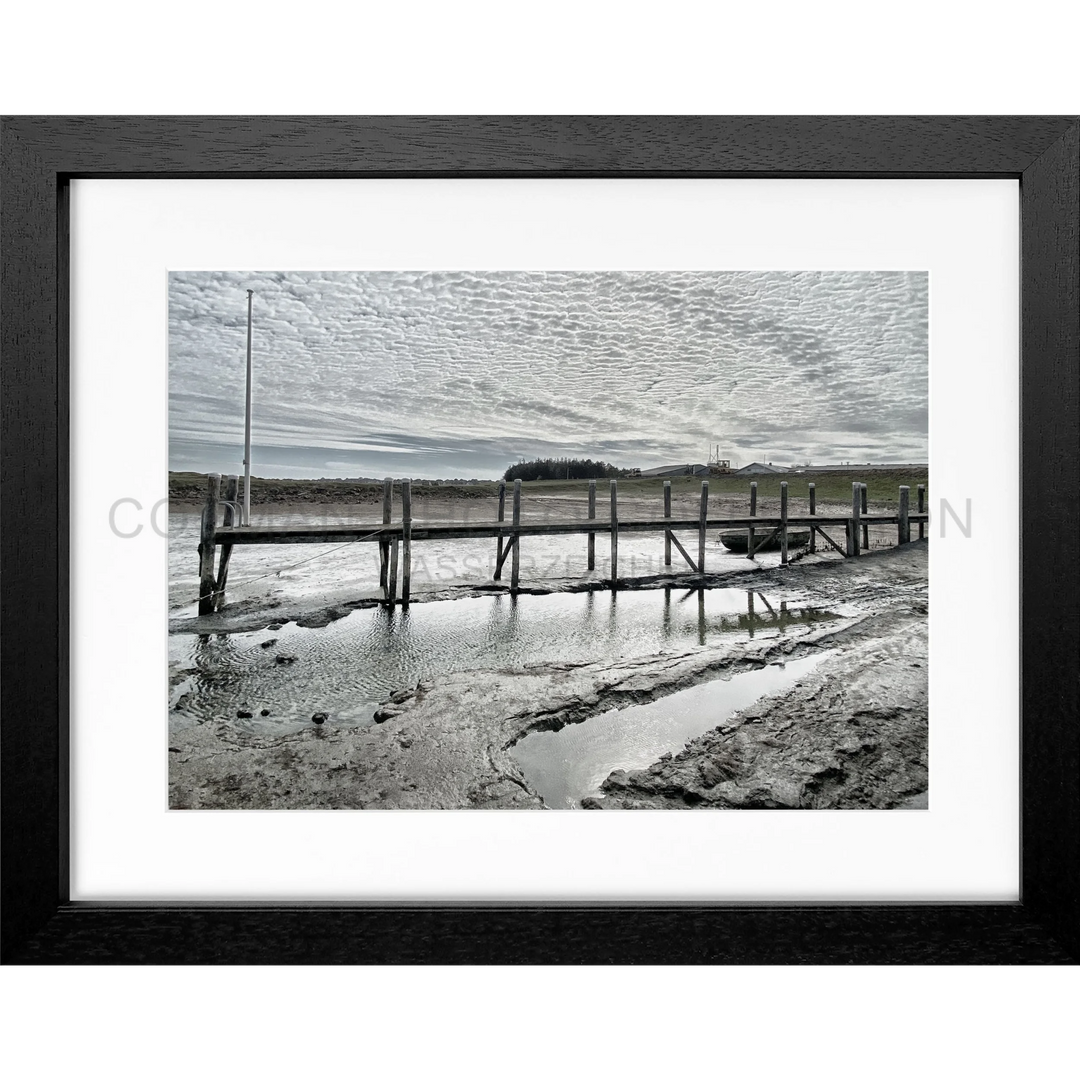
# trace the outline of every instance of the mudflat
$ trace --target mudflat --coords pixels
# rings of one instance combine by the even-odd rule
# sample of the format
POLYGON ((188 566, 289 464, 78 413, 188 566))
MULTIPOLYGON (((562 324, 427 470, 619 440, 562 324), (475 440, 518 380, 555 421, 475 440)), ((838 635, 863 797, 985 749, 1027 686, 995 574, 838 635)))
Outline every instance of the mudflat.
POLYGON ((642 770, 613 773, 584 807, 609 809, 688 808, 888 808, 920 805, 927 785, 927 544, 919 542, 849 560, 822 559, 754 573, 755 587, 788 590, 817 600, 838 614, 832 622, 794 626, 780 638, 723 643, 598 664, 566 664, 451 674, 396 692, 381 705, 373 727, 316 727, 284 735, 256 735, 214 721, 173 733, 169 739, 171 808, 390 809, 541 808, 544 800, 529 787, 510 750, 531 731, 554 730, 611 709, 645 702, 702 683, 827 649, 828 653, 816 669, 785 693, 762 698, 672 755, 642 770))

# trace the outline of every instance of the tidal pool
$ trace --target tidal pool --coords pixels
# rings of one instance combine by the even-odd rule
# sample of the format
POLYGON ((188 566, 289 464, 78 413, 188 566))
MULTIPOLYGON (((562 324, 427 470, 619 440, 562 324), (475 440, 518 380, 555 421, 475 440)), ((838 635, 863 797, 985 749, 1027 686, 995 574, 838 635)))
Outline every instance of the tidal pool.
POLYGON ((664 753, 678 753, 687 741, 722 724, 728 717, 765 695, 786 690, 829 655, 823 653, 734 675, 729 679, 714 679, 649 703, 606 712, 555 731, 531 732, 510 750, 530 786, 543 797, 546 805, 553 809, 576 809, 584 796, 601 795, 600 785, 614 769, 641 769, 658 760, 664 753))
POLYGON ((179 726, 219 719, 255 731, 282 732, 306 726, 317 711, 328 714, 328 724, 369 724, 378 705, 396 690, 455 671, 499 670, 552 662, 598 662, 714 643, 724 638, 780 635, 790 624, 830 619, 833 615, 805 603, 741 589, 688 590, 667 588, 654 590, 510 596, 500 595, 413 604, 409 610, 361 609, 320 629, 301 628, 292 623, 258 632, 210 635, 174 634, 170 637, 170 721, 179 726))

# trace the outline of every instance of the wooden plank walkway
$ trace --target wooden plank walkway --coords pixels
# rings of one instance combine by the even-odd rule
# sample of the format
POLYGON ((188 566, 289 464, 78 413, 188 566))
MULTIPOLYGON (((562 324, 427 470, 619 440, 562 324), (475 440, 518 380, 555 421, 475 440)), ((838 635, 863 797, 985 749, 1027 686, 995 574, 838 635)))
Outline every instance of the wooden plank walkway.
POLYGON ((610 480, 610 514, 606 519, 596 517, 596 484, 589 481, 587 517, 570 521, 525 522, 521 520, 521 481, 514 481, 511 522, 505 520, 506 484, 499 483, 497 520, 480 522, 415 522, 411 514, 411 481, 401 480, 402 520, 393 522, 393 480, 384 481, 381 523, 239 526, 233 524, 237 495, 236 476, 226 477, 225 500, 221 499, 221 475, 210 473, 200 532, 200 615, 219 609, 224 600, 231 551, 236 545, 374 543, 379 545, 380 582, 385 604, 396 604, 399 561, 401 566, 401 603, 406 606, 410 601, 412 543, 432 540, 497 539, 494 580, 500 580, 504 563, 511 558, 511 593, 519 591, 521 537, 587 535, 588 568, 595 569, 595 537, 598 532, 609 532, 611 547, 610 588, 618 588, 618 537, 620 533, 662 532, 664 536, 664 566, 670 567, 673 546, 687 564, 689 574, 704 575, 707 531, 748 531, 748 559, 775 537, 779 536, 782 565, 788 562, 788 536, 792 529, 810 532, 810 551, 815 551, 818 536, 844 557, 856 556, 869 545, 869 525, 895 525, 898 545, 911 541, 911 525, 918 524, 920 539, 930 516, 924 512, 924 487, 918 489, 918 513, 909 513, 909 488, 900 487, 897 514, 867 514, 865 484, 853 483, 851 515, 817 515, 814 484, 809 485, 810 514, 791 515, 788 511, 788 484, 782 481, 779 516, 758 516, 756 482, 750 485, 750 515, 743 517, 709 517, 707 480, 702 483, 700 510, 696 517, 671 517, 671 482, 663 483, 663 517, 623 519, 618 514, 617 481, 610 480), (693 559, 676 536, 677 531, 698 533, 697 559, 693 559), (824 529, 844 528, 846 544, 843 548, 824 529), (216 525, 219 503, 225 508, 223 525, 216 525), (220 564, 215 573, 216 547, 223 549, 220 564))
MULTIPOLYGON (((376 542, 403 540, 405 527, 401 522, 387 525, 370 524, 228 527, 219 527, 214 534, 216 544, 262 544, 376 542)), ((611 531, 608 518, 597 518, 572 521, 520 523, 516 525, 510 522, 438 522, 410 523, 412 541, 443 539, 510 538, 516 536, 569 535, 611 531)), ((701 519, 695 518, 617 519, 618 532, 700 531, 701 519)), ((778 529, 782 523, 781 517, 706 518, 705 529, 735 530, 754 528, 761 533, 778 529)), ((789 529, 805 530, 811 527, 845 527, 851 518, 844 516, 808 516, 790 515, 785 519, 789 529)), ((860 517, 861 523, 872 525, 898 525, 898 515, 865 515, 860 517)), ((912 514, 911 523, 919 522, 921 516, 912 514)))

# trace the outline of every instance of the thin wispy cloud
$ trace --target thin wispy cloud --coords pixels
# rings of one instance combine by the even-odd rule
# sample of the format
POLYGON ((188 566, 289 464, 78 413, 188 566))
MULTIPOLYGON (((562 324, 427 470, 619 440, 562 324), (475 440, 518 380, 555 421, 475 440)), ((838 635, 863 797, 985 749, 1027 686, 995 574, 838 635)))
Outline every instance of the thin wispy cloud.
POLYGON ((926 461, 928 275, 918 272, 209 272, 170 273, 170 468, 238 471, 242 459, 247 288, 254 289, 253 469, 257 475, 495 477, 517 458, 539 455, 600 457, 622 466, 648 466, 704 460, 712 443, 736 461, 926 461))

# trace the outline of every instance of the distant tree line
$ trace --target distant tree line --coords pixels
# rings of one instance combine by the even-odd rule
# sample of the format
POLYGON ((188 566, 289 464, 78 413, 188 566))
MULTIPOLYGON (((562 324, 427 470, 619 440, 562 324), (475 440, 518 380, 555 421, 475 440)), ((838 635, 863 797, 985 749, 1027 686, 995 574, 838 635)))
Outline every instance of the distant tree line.
POLYGON ((619 468, 607 463, 587 458, 544 458, 528 461, 520 461, 506 469, 503 479, 509 481, 520 479, 524 481, 536 480, 613 478, 628 475, 632 470, 619 468))

